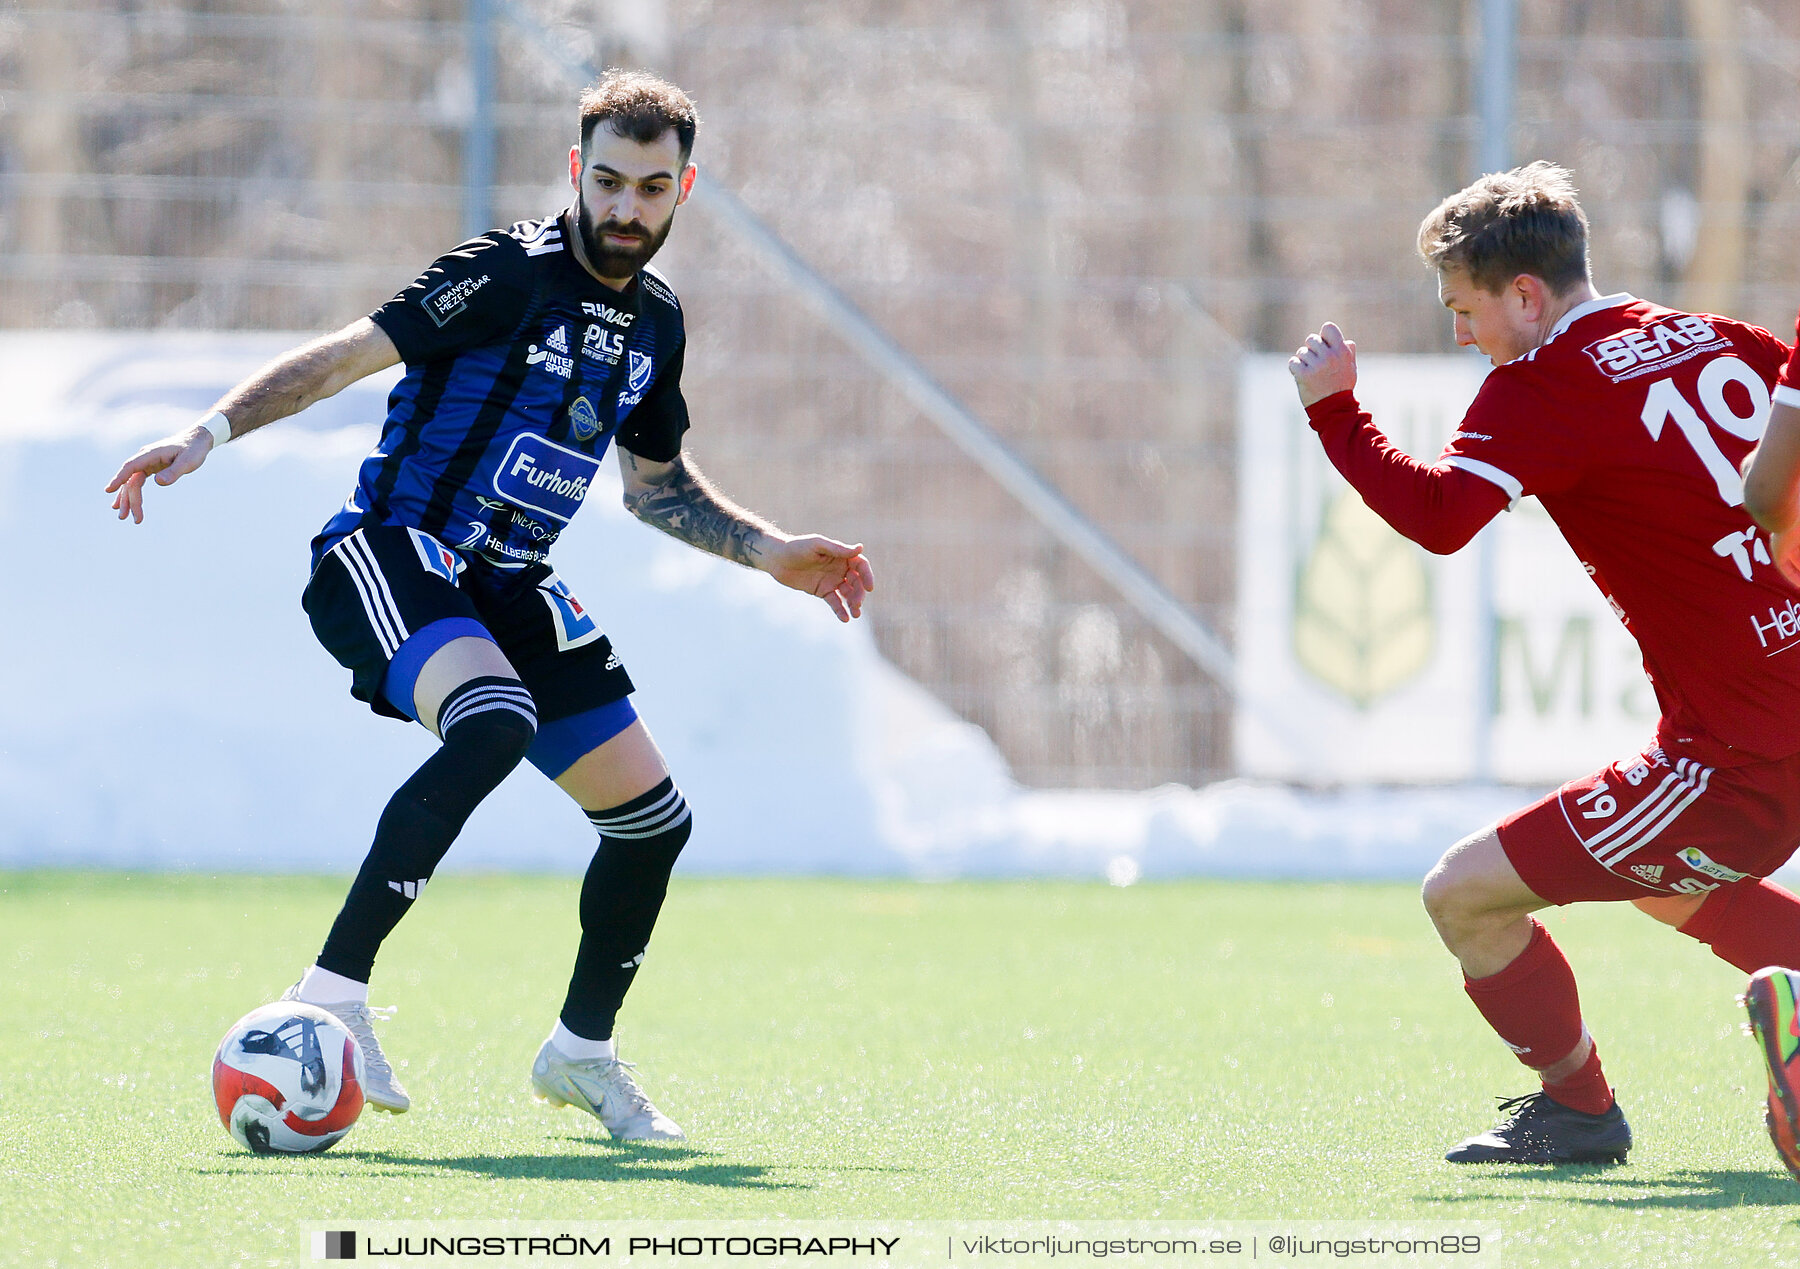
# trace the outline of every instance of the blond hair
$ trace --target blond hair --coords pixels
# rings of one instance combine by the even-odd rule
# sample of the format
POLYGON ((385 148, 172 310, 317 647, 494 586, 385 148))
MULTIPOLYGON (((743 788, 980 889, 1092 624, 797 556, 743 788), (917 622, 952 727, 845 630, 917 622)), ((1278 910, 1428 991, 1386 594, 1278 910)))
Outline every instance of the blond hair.
POLYGON ((1570 170, 1541 160, 1503 172, 1487 175, 1442 202, 1420 225, 1417 248, 1427 263, 1440 271, 1459 267, 1483 290, 1496 294, 1520 273, 1538 276, 1558 295, 1589 279, 1587 219, 1578 202, 1570 170))

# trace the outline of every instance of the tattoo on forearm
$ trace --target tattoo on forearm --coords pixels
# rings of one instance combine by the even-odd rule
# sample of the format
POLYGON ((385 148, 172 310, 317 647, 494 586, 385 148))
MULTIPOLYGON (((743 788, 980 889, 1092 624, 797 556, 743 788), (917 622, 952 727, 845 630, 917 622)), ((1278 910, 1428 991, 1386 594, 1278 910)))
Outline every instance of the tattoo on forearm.
MULTIPOLYGON (((648 480, 646 488, 626 495, 626 506, 638 519, 692 546, 748 567, 754 567, 761 552, 758 544, 761 534, 774 531, 770 525, 723 497, 683 455, 677 458, 666 473, 648 480)), ((627 456, 634 470, 641 470, 635 461, 627 456)))

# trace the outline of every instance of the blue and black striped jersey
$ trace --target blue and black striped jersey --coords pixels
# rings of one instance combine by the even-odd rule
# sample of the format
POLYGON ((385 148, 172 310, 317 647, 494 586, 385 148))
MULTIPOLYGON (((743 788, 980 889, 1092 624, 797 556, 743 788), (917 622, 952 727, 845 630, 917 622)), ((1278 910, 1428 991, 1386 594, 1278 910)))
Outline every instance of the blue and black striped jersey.
POLYGON ((371 317, 393 341, 407 369, 388 401, 388 414, 379 443, 361 466, 357 489, 313 541, 314 565, 337 541, 362 526, 406 525, 504 568, 538 563, 583 502, 611 440, 654 462, 677 457, 689 419, 679 387, 685 341, 680 305, 664 279, 646 267, 623 293, 598 282, 581 265, 567 245, 572 212, 472 238, 443 256, 371 317))

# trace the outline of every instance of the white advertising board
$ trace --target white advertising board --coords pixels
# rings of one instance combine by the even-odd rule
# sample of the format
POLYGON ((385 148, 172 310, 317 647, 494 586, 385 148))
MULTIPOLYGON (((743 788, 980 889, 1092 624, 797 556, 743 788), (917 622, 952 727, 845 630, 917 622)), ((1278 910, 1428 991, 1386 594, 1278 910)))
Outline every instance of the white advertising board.
MULTIPOLYGON (((1284 356, 1247 357, 1240 370, 1237 586, 1237 764, 1243 775, 1322 785, 1350 782, 1434 783, 1474 779, 1538 785, 1559 782, 1629 753, 1649 739, 1657 711, 1637 650, 1536 499, 1524 499, 1453 557, 1433 556, 1384 524, 1331 466, 1299 405, 1284 356)), ((1427 461, 1439 454, 1489 369, 1479 356, 1359 358, 1358 399, 1397 446, 1427 461)))

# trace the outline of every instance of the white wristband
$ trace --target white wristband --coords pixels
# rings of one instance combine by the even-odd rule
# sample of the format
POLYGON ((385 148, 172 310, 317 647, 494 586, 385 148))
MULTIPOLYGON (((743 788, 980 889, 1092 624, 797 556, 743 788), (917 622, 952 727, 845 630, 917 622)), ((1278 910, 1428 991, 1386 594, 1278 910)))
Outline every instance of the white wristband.
POLYGON ((214 447, 227 443, 232 436, 230 423, 224 413, 216 410, 200 420, 200 425, 210 432, 214 439, 214 447))

